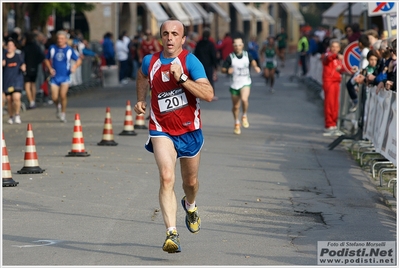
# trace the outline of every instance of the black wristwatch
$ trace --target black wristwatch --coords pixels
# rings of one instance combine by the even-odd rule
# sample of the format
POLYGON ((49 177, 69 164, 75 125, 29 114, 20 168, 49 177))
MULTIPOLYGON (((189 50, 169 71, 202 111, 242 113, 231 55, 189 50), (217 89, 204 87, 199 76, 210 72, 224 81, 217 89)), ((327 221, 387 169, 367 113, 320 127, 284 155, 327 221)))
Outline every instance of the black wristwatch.
POLYGON ((188 80, 188 76, 186 74, 182 73, 179 79, 178 84, 181 84, 187 81, 188 80))

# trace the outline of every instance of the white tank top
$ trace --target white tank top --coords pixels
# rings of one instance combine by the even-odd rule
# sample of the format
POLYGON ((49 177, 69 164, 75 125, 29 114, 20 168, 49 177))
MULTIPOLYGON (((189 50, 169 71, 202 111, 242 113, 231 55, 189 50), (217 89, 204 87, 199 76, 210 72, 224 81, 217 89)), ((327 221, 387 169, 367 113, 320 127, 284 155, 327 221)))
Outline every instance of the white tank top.
POLYGON ((234 71, 233 71, 230 88, 234 89, 238 90, 245 86, 250 86, 251 84, 250 69, 250 64, 249 60, 248 53, 247 51, 243 51, 243 55, 241 59, 238 59, 236 55, 232 52, 229 56, 231 57, 231 67, 232 65, 234 71))

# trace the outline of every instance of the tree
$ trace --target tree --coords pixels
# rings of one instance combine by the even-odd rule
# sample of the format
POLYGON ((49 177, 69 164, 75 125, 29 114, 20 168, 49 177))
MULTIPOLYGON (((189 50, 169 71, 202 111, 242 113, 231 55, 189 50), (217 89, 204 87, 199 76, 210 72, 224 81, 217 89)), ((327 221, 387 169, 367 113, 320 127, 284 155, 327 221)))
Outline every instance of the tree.
MULTIPOLYGON (((52 13, 53 9, 62 16, 66 16, 72 12, 72 8, 74 8, 76 12, 90 11, 95 8, 94 4, 86 3, 69 3, 65 2, 61 3, 34 3, 27 2, 23 3, 3 3, 3 27, 7 26, 7 15, 10 9, 15 9, 15 25, 21 28, 23 32, 25 31, 24 16, 27 11, 31 19, 30 20, 32 29, 37 28, 44 29, 48 18, 52 13)), ((3 31, 7 29, 3 28, 3 31)))

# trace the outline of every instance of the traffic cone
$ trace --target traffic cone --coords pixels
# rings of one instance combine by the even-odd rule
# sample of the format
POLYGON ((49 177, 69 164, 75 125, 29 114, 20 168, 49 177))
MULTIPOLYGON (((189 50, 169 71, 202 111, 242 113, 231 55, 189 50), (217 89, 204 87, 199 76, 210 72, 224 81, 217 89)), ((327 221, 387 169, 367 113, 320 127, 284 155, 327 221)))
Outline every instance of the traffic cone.
POLYGON ((36 152, 36 148, 34 138, 31 124, 28 124, 27 129, 26 146, 24 158, 24 166, 20 171, 16 171, 20 174, 42 173, 46 170, 40 168, 38 162, 38 157, 36 152))
POLYGON ((82 128, 79 114, 75 114, 75 118, 74 131, 72 141, 72 150, 65 156, 79 156, 83 157, 90 156, 85 150, 83 134, 82 133, 82 128))
POLYGON ((8 156, 8 152, 6 146, 6 144, 4 138, 4 132, 2 135, 2 173, 3 183, 3 187, 12 186, 18 186, 16 185, 20 182, 15 182, 12 178, 11 168, 10 165, 8 156))
POLYGON ((140 129, 147 129, 147 125, 146 127, 145 122, 144 114, 137 114, 136 117, 136 124, 134 126, 135 128, 140 129))
POLYGON ((125 115, 124 128, 122 132, 118 135, 125 135, 136 136, 137 134, 134 130, 134 128, 132 114, 130 102, 130 100, 128 100, 126 104, 126 110, 125 115))
POLYGON ((104 124, 103 135, 103 139, 97 144, 99 145, 116 146, 118 143, 115 142, 112 128, 112 121, 110 113, 110 109, 108 106, 106 109, 106 116, 104 124))

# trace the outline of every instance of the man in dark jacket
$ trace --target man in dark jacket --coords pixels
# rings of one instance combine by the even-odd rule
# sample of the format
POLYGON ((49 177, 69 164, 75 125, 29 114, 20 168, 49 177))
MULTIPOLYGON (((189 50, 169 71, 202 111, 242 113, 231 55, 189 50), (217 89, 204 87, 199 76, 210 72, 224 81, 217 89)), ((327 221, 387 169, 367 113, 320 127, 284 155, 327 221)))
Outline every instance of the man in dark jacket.
MULTIPOLYGON (((216 49, 213 43, 209 40, 210 36, 210 31, 206 28, 203 33, 202 39, 198 42, 194 51, 194 55, 198 58, 203 65, 206 73, 206 75, 212 86, 215 91, 214 85, 213 74, 217 69, 217 64, 216 49)), ((218 99, 215 94, 215 92, 214 91, 214 96, 213 100, 217 100, 218 99)))

